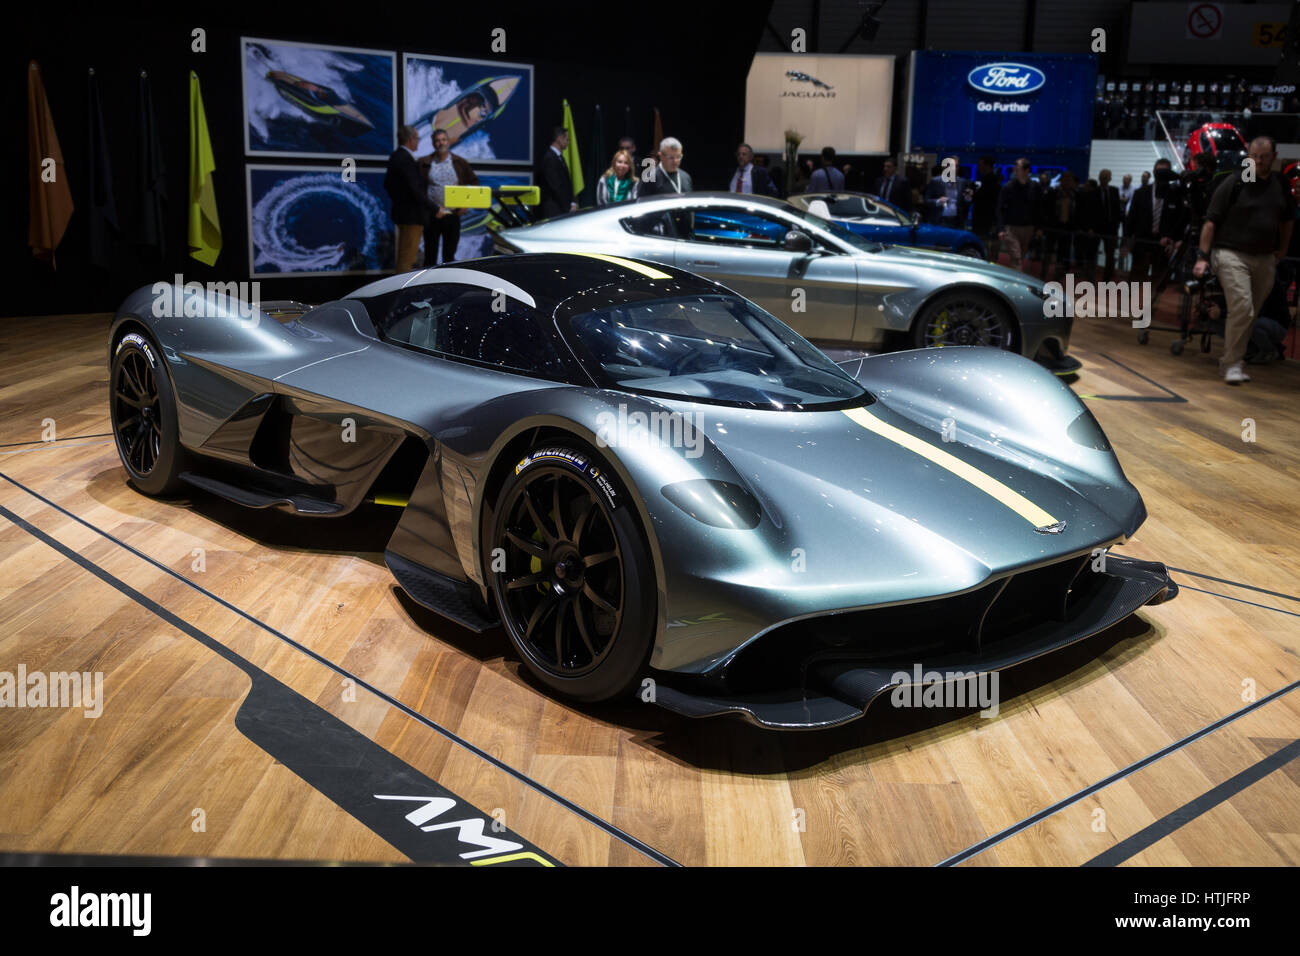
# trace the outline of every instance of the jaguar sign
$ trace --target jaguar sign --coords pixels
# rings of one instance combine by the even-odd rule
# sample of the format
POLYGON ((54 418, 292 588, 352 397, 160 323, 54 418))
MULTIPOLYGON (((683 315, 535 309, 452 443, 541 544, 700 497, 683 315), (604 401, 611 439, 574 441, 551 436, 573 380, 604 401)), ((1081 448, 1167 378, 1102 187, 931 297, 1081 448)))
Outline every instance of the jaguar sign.
POLYGON ((1043 71, 1028 65, 1010 62, 1003 62, 980 65, 968 73, 968 83, 978 91, 998 95, 1021 95, 1038 90, 1045 84, 1046 78, 1043 71))

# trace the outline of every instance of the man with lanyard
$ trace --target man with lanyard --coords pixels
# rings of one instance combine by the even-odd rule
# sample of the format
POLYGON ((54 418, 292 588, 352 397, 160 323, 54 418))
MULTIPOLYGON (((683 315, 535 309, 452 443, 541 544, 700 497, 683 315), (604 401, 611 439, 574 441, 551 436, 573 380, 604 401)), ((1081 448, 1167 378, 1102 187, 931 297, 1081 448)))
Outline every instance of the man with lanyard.
POLYGON ((1272 289, 1278 261, 1286 255, 1295 225, 1295 198, 1284 177, 1272 175, 1271 169, 1276 157, 1276 142, 1269 136, 1258 136, 1249 143, 1249 165, 1236 176, 1225 176, 1212 195, 1201 232, 1194 275, 1200 278, 1211 266, 1224 291, 1228 309, 1225 330, 1224 351, 1219 364, 1226 383, 1234 385, 1251 380, 1242 367, 1249 339, 1260 309, 1272 289))
POLYGON ((650 167, 643 178, 638 193, 638 198, 656 195, 667 195, 688 193, 693 191, 693 183, 689 173, 680 167, 683 151, 681 142, 673 137, 665 137, 659 145, 659 162, 657 167, 650 167))

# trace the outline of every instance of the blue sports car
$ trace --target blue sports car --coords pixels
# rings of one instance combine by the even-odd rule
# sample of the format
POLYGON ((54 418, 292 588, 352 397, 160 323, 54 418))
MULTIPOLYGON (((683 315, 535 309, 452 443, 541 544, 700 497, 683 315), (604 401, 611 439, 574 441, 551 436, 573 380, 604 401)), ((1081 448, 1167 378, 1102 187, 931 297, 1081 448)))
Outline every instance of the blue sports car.
POLYGON ((856 234, 881 243, 932 249, 986 259, 985 246, 977 235, 969 231, 921 222, 919 214, 911 214, 871 194, 822 192, 798 194, 789 197, 789 202, 816 215, 835 221, 856 234))

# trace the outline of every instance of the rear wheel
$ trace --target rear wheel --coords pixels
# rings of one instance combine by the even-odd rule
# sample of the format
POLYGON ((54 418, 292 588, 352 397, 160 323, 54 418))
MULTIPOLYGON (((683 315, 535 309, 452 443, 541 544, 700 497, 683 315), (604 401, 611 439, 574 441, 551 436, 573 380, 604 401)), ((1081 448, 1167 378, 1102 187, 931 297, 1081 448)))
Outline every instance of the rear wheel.
POLYGON ((941 294, 923 310, 914 327, 913 343, 916 348, 954 346, 983 346, 1013 350, 1016 346, 1015 328, 1009 312, 1003 304, 986 293, 960 289, 941 294))
POLYGON ((598 701, 622 695, 630 689, 647 664, 654 633, 654 586, 648 550, 622 493, 612 482, 612 475, 592 453, 579 445, 541 447, 528 455, 504 485, 495 513, 491 581, 505 629, 529 670, 549 688, 577 700, 598 701))
POLYGON ((179 442, 177 415, 169 374, 157 348, 149 339, 137 332, 130 332, 118 339, 110 368, 110 419, 119 456, 133 484, 146 494, 163 495, 174 493, 181 485, 179 474, 186 468, 186 456, 179 442))

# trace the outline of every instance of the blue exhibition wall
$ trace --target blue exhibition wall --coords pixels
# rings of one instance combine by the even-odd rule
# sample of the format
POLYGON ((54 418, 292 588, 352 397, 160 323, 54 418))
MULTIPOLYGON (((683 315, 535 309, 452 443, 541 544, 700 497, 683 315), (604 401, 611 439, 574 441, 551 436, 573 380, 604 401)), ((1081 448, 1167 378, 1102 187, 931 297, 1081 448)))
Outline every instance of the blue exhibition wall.
POLYGON ((911 69, 909 151, 960 155, 964 161, 976 155, 992 154, 1002 162, 1017 155, 1027 155, 1036 166, 1067 167, 1086 174, 1091 146, 1093 99, 1098 71, 1094 54, 1035 54, 1031 53, 918 51, 912 54, 911 69))

